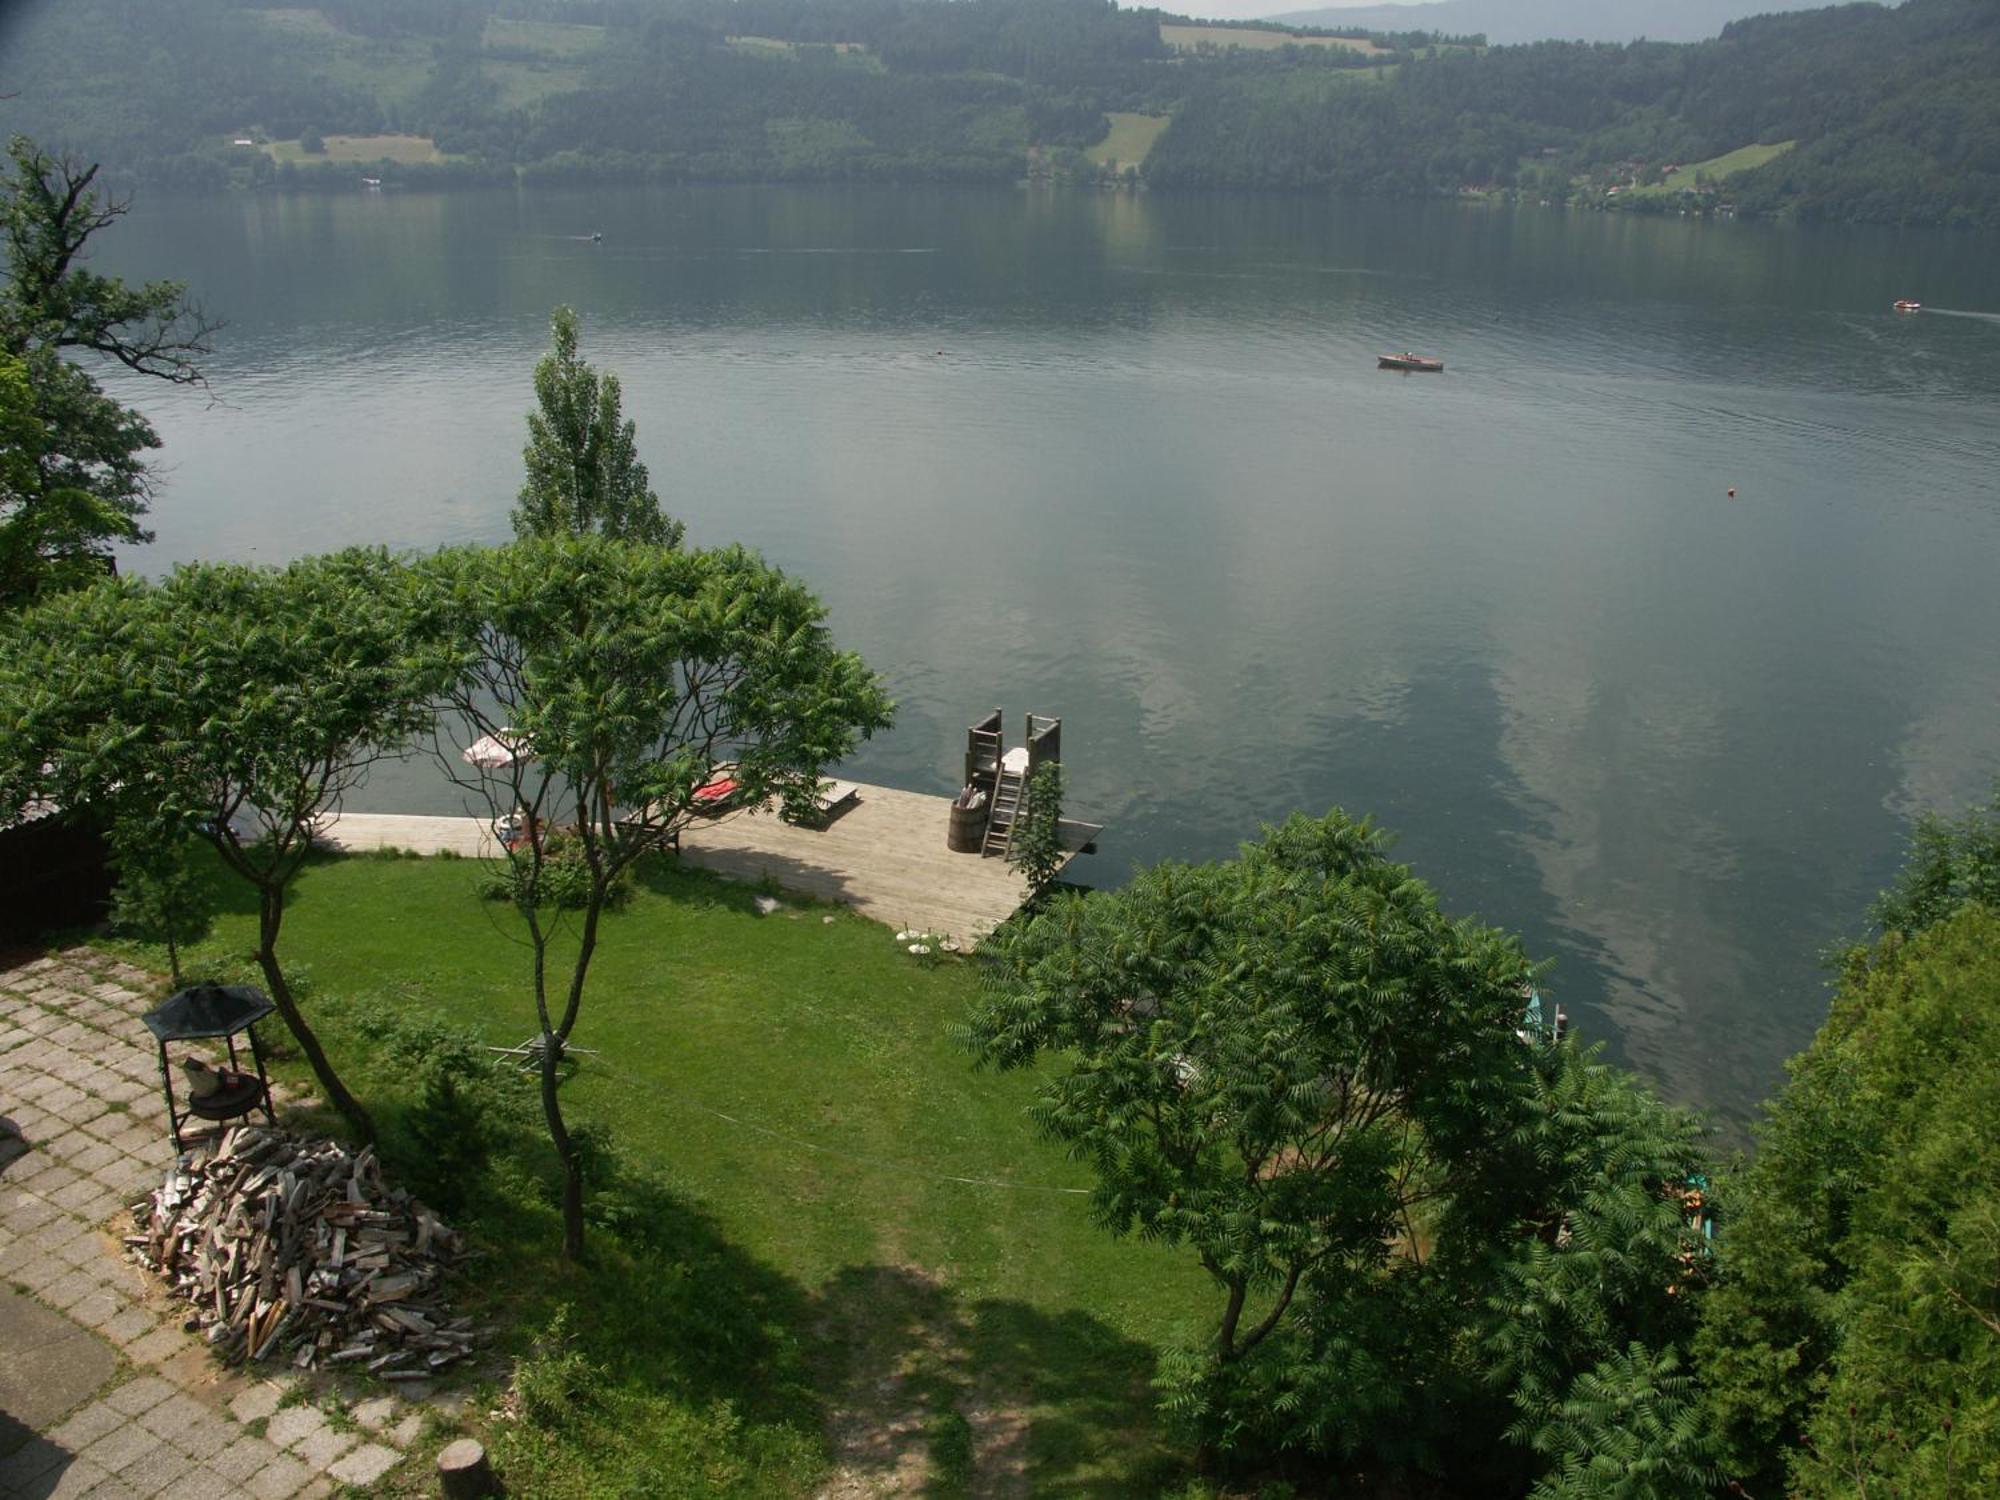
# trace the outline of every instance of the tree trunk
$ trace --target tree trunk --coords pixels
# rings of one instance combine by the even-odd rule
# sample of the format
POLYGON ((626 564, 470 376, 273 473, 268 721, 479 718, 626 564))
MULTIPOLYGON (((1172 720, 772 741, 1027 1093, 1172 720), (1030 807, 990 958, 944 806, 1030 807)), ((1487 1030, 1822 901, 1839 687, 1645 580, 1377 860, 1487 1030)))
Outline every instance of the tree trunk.
POLYGON ((1235 1334, 1245 1303, 1247 1292, 1247 1282, 1239 1279, 1229 1283, 1230 1291, 1229 1299, 1217 1338, 1217 1354, 1220 1362, 1226 1364, 1233 1360, 1236 1354, 1235 1334))
POLYGON ((563 1042, 558 1034, 546 1031, 542 1035, 541 1090, 546 1123, 563 1171, 564 1258, 571 1263, 580 1262, 584 1254, 584 1232, 582 1164, 560 1110, 557 1073, 563 1042))
POLYGON ((372 1143, 376 1137, 372 1121, 357 1099, 345 1087, 298 1007, 274 952, 282 917, 282 895, 266 894, 260 899, 260 944, 256 958, 278 1011, 309 1062, 326 1097, 364 1142, 372 1143))

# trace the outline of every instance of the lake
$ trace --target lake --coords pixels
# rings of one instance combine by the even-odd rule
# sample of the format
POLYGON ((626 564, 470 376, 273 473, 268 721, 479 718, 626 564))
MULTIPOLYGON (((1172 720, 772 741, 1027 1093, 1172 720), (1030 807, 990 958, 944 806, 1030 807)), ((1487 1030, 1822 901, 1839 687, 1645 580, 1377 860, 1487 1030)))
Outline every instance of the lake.
MULTIPOLYGON (((699 544, 741 539, 808 579, 829 603, 836 633, 891 681, 900 721, 851 765, 856 778, 949 793, 967 724, 994 706, 1063 716, 1072 814, 1111 825, 1088 877, 1112 885, 1137 861, 1216 858, 1291 809, 1372 811, 1447 903, 1520 932, 1579 1029, 1683 1099, 1739 1125, 1824 1015, 1826 945, 1858 932, 1919 808, 1962 808, 2000 773, 2000 245, 1971 237, 1297 198, 715 187, 145 200, 103 243, 102 269, 183 279, 227 323, 210 366, 215 398, 119 381, 164 437, 152 545, 123 559, 144 571, 196 556, 277 560, 359 541, 413 548, 507 535, 535 363, 553 304, 579 308, 587 358, 619 374, 657 490, 699 544), (1408 348, 1444 357, 1443 375, 1378 372, 1374 355, 1408 348)), ((429 777, 381 773, 359 802, 377 810, 456 810, 429 777)))

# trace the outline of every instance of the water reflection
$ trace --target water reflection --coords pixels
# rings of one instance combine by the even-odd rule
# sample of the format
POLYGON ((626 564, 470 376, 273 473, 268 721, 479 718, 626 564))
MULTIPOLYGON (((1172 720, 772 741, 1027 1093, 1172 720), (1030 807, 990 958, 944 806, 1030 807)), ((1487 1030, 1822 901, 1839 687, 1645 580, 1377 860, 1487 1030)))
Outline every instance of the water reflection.
MULTIPOLYGON (((2000 515, 2000 326, 1986 317, 1894 318, 1894 295, 1968 311, 2000 308, 1991 244, 1964 238, 1306 200, 715 188, 648 192, 376 194, 148 204, 106 259, 125 274, 186 276, 231 323, 213 371, 222 403, 135 387, 169 444, 150 567, 197 555, 280 557, 366 539, 413 547, 502 535, 517 479, 529 373, 556 301, 582 310, 589 356, 618 369, 660 491, 698 540, 744 539, 812 579, 842 634, 892 678, 904 716, 856 769, 867 778, 946 790, 965 722, 995 703, 1064 715, 1076 805, 1111 823, 1101 879, 1138 860, 1225 854, 1262 819, 1338 803, 1377 812, 1453 905, 1522 931, 1578 1020, 1682 1096, 1741 1115, 1824 1007, 1818 950, 1856 925, 1914 807, 1971 796, 2000 765, 2000 604, 1987 582, 2000 515), (1446 376, 1401 378, 1372 368, 1383 347, 1443 352, 1446 376)), ((415 773, 377 781, 376 805, 428 806, 437 792, 415 773)))

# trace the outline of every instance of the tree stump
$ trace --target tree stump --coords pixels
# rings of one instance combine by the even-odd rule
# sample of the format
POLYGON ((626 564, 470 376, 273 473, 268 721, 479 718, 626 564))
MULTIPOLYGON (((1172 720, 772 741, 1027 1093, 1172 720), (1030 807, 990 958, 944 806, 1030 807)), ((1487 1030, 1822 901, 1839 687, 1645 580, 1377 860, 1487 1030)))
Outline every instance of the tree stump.
POLYGON ((469 1438, 455 1441, 443 1449, 436 1460, 443 1500, 476 1500, 499 1493, 499 1488, 483 1447, 478 1441, 469 1438))

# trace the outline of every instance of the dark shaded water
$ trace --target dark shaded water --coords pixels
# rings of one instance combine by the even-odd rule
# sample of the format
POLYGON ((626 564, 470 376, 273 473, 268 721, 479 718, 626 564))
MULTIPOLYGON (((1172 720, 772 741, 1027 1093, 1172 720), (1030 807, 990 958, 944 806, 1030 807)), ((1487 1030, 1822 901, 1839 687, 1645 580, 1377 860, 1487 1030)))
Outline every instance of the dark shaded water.
MULTIPOLYGON (((965 723, 993 705, 1063 715, 1074 811, 1112 825, 1093 877, 1112 883, 1136 860, 1224 855, 1262 820, 1337 803, 1375 812, 1451 905, 1522 931, 1579 1024, 1683 1098, 1741 1118, 1823 1014, 1822 947, 1859 927, 1867 898, 1892 872, 1913 809, 1962 805, 2000 771, 2000 252, 1973 238, 1298 200, 714 188, 149 202, 107 241, 105 264, 125 274, 182 276, 230 323, 211 367, 219 403, 130 385, 166 438, 155 546, 129 559, 140 568, 203 555, 274 559, 362 540, 412 547, 504 535, 547 310, 566 300, 583 313, 587 355, 619 372, 658 490, 699 542, 741 538, 809 578, 903 703, 899 725, 853 767, 863 779, 949 791, 965 723), (1378 373, 1374 353, 1410 347, 1446 357, 1444 376, 1378 373)), ((377 808, 452 807, 423 777, 383 776, 364 799, 377 808)))

